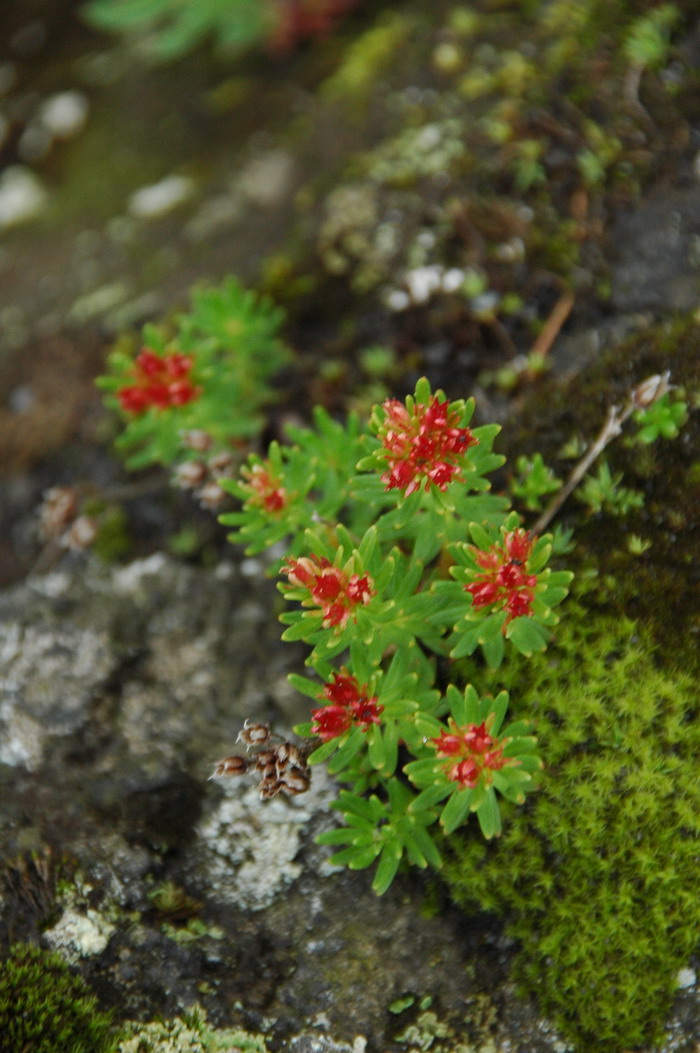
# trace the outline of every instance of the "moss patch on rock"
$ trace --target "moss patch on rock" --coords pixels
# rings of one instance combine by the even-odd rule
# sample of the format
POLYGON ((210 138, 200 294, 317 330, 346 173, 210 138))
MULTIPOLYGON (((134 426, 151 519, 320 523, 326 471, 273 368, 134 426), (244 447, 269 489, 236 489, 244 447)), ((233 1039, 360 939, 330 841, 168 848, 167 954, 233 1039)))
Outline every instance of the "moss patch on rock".
POLYGON ((633 426, 605 451, 604 458, 614 476, 622 472, 622 485, 644 495, 643 504, 622 517, 605 513, 581 515, 582 505, 573 498, 564 508, 557 521, 573 528, 576 548, 566 559, 569 569, 592 564, 599 568, 597 601, 603 600, 610 610, 633 618, 646 626, 661 649, 684 665, 700 627, 700 593, 698 589, 698 450, 700 446, 700 326, 695 316, 685 316, 663 325, 650 326, 612 347, 592 365, 563 384, 560 376, 545 380, 536 392, 531 393, 526 410, 502 433, 500 450, 511 462, 519 455, 540 452, 545 462, 561 479, 567 476, 574 461, 566 459, 566 446, 584 448, 595 438, 611 405, 623 403, 630 390, 649 376, 670 370, 678 399, 684 391, 690 412, 678 438, 646 445, 632 440, 633 426), (643 541, 643 552, 635 551, 632 538, 643 541))
POLYGON ((536 995, 542 1008, 582 1050, 620 1051, 656 1040, 673 997, 677 975, 695 949, 700 921, 700 872, 697 866, 700 832, 700 790, 696 770, 700 742, 697 679, 685 669, 662 664, 647 634, 625 619, 593 615, 575 606, 564 620, 555 645, 545 656, 513 664, 493 676, 534 714, 545 767, 540 791, 527 806, 504 816, 504 836, 494 845, 475 836, 456 845, 445 875, 459 903, 505 914, 509 931, 521 944, 515 972, 527 991, 536 995))
POLYGON ((0 966, 0 1053, 17 1053, 30 1050, 34 1053, 104 1053, 113 1048, 114 1041, 111 1017, 101 1010, 82 978, 72 973, 58 954, 47 952, 31 944, 15 944, 0 966))

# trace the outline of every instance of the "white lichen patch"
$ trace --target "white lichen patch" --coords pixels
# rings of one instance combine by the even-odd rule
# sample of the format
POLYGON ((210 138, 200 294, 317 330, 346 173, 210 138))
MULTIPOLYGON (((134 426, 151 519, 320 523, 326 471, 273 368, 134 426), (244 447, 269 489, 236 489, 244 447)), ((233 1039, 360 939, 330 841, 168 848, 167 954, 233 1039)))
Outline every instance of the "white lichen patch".
POLYGON ((293 799, 281 795, 269 801, 261 801, 256 786, 232 784, 231 794, 223 798, 200 824, 197 832, 200 840, 200 858, 196 877, 216 889, 218 898, 244 909, 259 910, 267 906, 301 874, 302 866, 297 857, 304 840, 305 829, 315 814, 328 809, 337 792, 335 786, 323 771, 314 769, 311 790, 293 799))
POLYGON ((113 668, 115 660, 105 634, 72 627, 64 630, 11 625, 0 629, 0 760, 8 764, 24 764, 32 770, 40 765, 48 738, 52 735, 66 735, 76 730, 87 717, 87 708, 95 683, 108 676, 113 668))
POLYGON ((12 766, 24 766, 31 770, 35 769, 41 764, 46 736, 40 724, 19 711, 14 703, 7 699, 0 702, 0 727, 2 734, 0 741, 0 763, 12 766))
POLYGON ((75 963, 82 958, 100 954, 105 950, 115 927, 95 910, 87 909, 84 913, 69 909, 64 912, 58 923, 51 929, 45 931, 44 936, 52 949, 57 951, 70 963, 75 963))
POLYGON ((160 552, 149 557, 133 561, 125 566, 115 570, 112 581, 115 588, 118 592, 129 594, 135 592, 143 587, 145 579, 159 576, 163 573, 168 562, 166 556, 160 552))
POLYGON ((134 1022, 127 1023, 125 1027, 127 1035, 116 1048, 115 1053, 215 1053, 268 1053, 262 1036, 238 1029, 214 1029, 208 1025, 203 1011, 196 1007, 186 1018, 177 1017, 168 1021, 157 1021, 145 1024, 134 1022))

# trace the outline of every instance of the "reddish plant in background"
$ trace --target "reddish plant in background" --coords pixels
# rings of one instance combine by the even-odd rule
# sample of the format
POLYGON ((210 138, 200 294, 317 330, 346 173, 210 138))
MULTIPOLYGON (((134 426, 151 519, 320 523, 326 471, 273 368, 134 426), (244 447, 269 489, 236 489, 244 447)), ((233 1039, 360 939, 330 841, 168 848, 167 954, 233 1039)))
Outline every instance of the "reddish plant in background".
POLYGON ((276 13, 277 23, 268 41, 268 49, 273 52, 282 53, 291 51, 303 41, 327 35, 331 32, 346 13, 359 4, 362 0, 275 0, 274 6, 276 13))
POLYGON ((134 383, 119 389, 116 393, 122 409, 129 413, 140 414, 152 407, 163 409, 185 405, 200 395, 201 389, 193 384, 191 377, 193 357, 172 351, 161 356, 146 347, 136 357, 132 371, 134 383))

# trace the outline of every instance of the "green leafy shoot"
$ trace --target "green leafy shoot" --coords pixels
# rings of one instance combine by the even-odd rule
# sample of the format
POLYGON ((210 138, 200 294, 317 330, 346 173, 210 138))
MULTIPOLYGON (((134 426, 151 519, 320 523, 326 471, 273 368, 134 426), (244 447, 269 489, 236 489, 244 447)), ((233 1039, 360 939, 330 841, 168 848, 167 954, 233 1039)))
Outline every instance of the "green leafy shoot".
POLYGON ((541 511, 542 507, 541 498, 561 488, 562 482, 544 462, 541 454, 536 453, 532 459, 522 455, 516 459, 516 475, 513 479, 510 486, 511 492, 515 498, 519 499, 528 511, 541 511))
POLYGON ((273 378, 290 358, 278 335, 283 313, 269 301, 243 289, 233 277, 216 287, 193 290, 191 311, 177 317, 172 325, 144 326, 141 351, 135 357, 117 347, 108 358, 108 373, 96 381, 105 394, 105 404, 119 414, 125 426, 115 445, 126 457, 127 466, 135 470, 154 463, 169 465, 194 456, 185 439, 189 432, 204 432, 214 449, 229 450, 259 434, 263 421, 262 410, 274 400, 273 378))
POLYGON ((576 493, 579 500, 586 505, 591 513, 596 515, 604 511, 616 516, 625 516, 632 510, 642 507, 644 502, 644 495, 639 491, 632 490, 621 485, 622 473, 612 473, 606 461, 601 461, 596 474, 586 476, 576 493))
POLYGON ((673 400, 669 391, 646 409, 635 412, 634 420, 640 426, 635 439, 643 444, 650 444, 659 438, 668 439, 674 439, 678 436, 680 429, 687 419, 687 402, 682 399, 673 400))

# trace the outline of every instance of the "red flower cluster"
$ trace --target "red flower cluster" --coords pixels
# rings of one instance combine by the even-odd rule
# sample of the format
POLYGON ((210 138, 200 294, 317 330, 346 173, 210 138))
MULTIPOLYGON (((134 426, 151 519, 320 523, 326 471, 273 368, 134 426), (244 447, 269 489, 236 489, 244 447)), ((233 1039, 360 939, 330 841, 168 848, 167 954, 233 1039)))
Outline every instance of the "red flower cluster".
POLYGON ((378 704, 376 697, 369 697, 367 685, 359 686, 356 678, 346 672, 332 673, 333 681, 325 683, 323 694, 319 697, 328 703, 312 712, 312 732, 317 735, 325 742, 342 735, 353 726, 358 726, 366 731, 371 724, 379 724, 379 719, 384 707, 378 704))
POLYGON ((436 396, 432 396, 427 406, 417 403, 411 414, 404 404, 395 399, 386 400, 382 406, 386 416, 379 430, 389 468, 382 478, 387 490, 394 488, 404 490, 407 496, 419 489, 423 483, 427 492, 434 485, 443 492, 452 481, 461 479, 460 457, 472 446, 478 444, 470 429, 458 427, 459 411, 450 408, 450 401, 439 402, 436 396))
POLYGON ((473 607, 478 608, 497 604, 507 611, 506 626, 513 618, 531 615, 537 575, 527 573, 527 563, 532 551, 534 540, 525 530, 519 528, 505 534, 503 545, 494 545, 487 553, 472 547, 476 561, 483 571, 465 589, 473 596, 473 607))
POLYGON ((161 409, 185 405, 199 395, 201 390, 193 384, 190 375, 193 364, 192 357, 178 352, 172 352, 161 356, 145 347, 136 358, 132 372, 135 383, 120 389, 117 393, 122 409, 130 413, 139 414, 154 406, 161 409))
POLYGON ((290 583, 308 590, 311 603, 320 606, 323 612, 323 626, 343 628, 347 623, 354 609, 359 606, 368 604, 374 593, 372 579, 367 575, 348 574, 344 569, 333 566, 327 558, 313 555, 296 559, 287 559, 281 570, 286 574, 290 583))
POLYGON ((285 489, 280 484, 281 480, 274 475, 268 462, 264 464, 256 464, 249 468, 245 467, 241 468, 241 473, 247 481, 241 485, 251 493, 246 503, 252 506, 263 508, 270 513, 276 513, 282 510, 287 504, 287 495, 285 489))
POLYGON ((492 736, 488 731, 486 720, 478 725, 472 723, 459 728, 451 718, 449 719, 450 731, 442 733, 439 738, 431 740, 436 747, 440 756, 448 759, 447 778, 458 783, 464 788, 474 789, 485 772, 496 771, 516 761, 507 759, 503 755, 505 741, 492 736))

